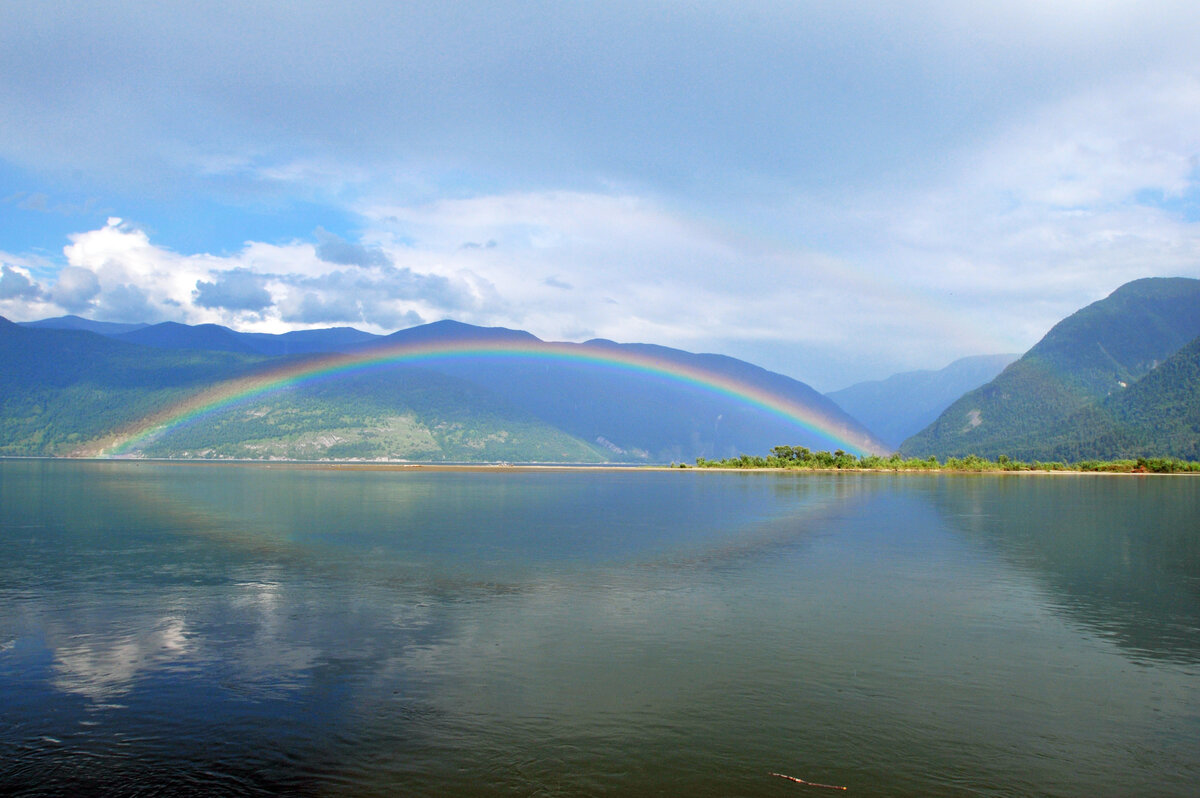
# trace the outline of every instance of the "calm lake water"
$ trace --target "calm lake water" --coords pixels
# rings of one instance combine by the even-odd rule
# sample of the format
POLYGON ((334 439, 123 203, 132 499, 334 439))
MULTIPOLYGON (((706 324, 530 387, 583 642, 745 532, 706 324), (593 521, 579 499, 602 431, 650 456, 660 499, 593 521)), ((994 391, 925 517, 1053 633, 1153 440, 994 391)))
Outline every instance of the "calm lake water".
POLYGON ((0 461, 0 791, 17 795, 128 794, 799 796, 1195 795, 1200 787, 1200 479, 1183 477, 993 476, 584 471, 522 472, 345 471, 242 465, 0 461), (840 794, 779 779, 773 771, 848 789, 840 794))

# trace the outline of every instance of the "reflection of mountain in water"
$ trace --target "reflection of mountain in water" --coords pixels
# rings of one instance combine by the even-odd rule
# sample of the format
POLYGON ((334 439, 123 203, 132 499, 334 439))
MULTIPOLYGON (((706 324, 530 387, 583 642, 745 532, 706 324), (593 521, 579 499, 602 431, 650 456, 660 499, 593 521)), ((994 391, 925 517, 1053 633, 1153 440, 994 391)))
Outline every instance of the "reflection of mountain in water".
POLYGON ((1076 476, 1056 477, 1019 476, 951 478, 940 483, 934 499, 948 526, 980 541, 1037 579, 1064 614, 1120 645, 1150 658, 1200 663, 1200 537, 1196 533, 1196 519, 1200 517, 1200 484, 1189 478, 1076 476))

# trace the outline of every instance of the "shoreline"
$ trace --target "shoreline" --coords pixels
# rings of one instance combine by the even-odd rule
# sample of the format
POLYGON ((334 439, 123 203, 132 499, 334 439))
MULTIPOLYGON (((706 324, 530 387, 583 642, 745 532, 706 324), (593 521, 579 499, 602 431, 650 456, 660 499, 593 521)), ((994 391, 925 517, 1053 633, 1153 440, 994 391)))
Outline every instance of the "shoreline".
POLYGON ((706 467, 655 464, 523 463, 432 463, 389 461, 341 461, 134 458, 76 457, 0 455, 0 460, 141 464, 171 466, 250 466, 296 470, 351 471, 407 471, 488 473, 549 472, 640 472, 657 471, 723 473, 833 474, 976 475, 1018 476, 1022 475, 1067 476, 1200 476, 1198 472, 1112 471, 1063 469, 916 469, 854 468, 706 467))

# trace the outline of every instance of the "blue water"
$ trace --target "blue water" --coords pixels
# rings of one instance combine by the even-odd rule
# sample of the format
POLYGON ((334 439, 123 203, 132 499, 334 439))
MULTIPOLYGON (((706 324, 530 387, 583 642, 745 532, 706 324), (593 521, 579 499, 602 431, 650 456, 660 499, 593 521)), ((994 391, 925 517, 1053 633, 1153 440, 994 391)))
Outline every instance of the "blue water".
POLYGON ((776 772, 847 788, 847 795, 1195 795, 1200 775, 1200 480, 1184 477, 755 474, 722 472, 337 470, 261 465, 0 461, 0 788, 10 794, 591 795, 796 795, 820 791, 770 775, 776 772))

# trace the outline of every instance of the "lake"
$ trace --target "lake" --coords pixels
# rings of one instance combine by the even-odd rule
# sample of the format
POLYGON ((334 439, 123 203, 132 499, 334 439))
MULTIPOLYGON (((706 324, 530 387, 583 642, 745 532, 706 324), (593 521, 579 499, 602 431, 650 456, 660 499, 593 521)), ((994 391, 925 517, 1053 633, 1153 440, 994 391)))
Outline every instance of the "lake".
POLYGON ((1195 795, 1200 781, 1200 479, 1188 477, 760 473, 590 470, 525 471, 338 470, 292 466, 0 460, 0 789, 16 795, 79 794, 689 796, 1062 796, 1195 795), (848 789, 844 792, 787 781, 773 772, 848 789))

